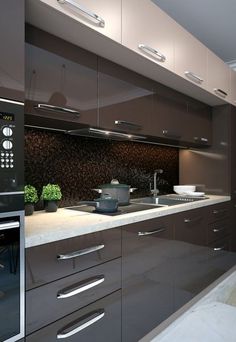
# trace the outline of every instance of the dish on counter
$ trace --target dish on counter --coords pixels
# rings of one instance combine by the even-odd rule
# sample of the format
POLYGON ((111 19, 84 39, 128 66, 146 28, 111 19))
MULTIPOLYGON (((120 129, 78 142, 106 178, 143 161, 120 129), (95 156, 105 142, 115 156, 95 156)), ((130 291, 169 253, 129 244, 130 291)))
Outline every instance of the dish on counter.
POLYGON ((196 186, 192 185, 174 185, 173 189, 175 192, 176 193, 180 195, 184 195, 188 193, 189 192, 195 192, 196 188, 196 186))

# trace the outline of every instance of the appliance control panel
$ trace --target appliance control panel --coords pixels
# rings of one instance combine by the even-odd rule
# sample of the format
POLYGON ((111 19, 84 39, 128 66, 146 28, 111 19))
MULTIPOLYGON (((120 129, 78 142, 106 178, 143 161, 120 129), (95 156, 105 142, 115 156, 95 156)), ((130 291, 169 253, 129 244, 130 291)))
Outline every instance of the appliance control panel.
POLYGON ((14 143, 15 123, 14 125, 15 118, 14 114, 10 113, 2 112, 0 112, 0 168, 3 169, 13 169, 14 167, 14 152, 15 148, 14 143))

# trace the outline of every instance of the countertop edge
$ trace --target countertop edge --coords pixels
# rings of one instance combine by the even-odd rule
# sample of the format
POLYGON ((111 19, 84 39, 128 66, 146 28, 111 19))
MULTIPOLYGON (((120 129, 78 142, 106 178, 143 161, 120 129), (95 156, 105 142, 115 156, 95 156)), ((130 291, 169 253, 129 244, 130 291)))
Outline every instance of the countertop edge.
MULTIPOLYGON (((231 196, 222 196, 208 195, 209 199, 172 206, 171 207, 155 208, 143 211, 112 217, 94 214, 78 212, 71 217, 71 227, 60 227, 60 219, 62 219, 66 209, 65 208, 59 209, 57 213, 36 212, 33 216, 25 217, 25 229, 26 233, 25 242, 25 247, 28 248, 62 240, 97 232, 147 220, 166 216, 190 210, 212 205, 229 201, 231 200, 231 196), (58 219, 58 223, 57 225, 56 220, 52 221, 52 228, 48 230, 40 226, 44 220, 52 219, 53 217, 58 219), (79 224, 77 221, 73 223, 78 217, 83 218, 79 224)), ((68 212, 66 212, 68 217, 68 212)))

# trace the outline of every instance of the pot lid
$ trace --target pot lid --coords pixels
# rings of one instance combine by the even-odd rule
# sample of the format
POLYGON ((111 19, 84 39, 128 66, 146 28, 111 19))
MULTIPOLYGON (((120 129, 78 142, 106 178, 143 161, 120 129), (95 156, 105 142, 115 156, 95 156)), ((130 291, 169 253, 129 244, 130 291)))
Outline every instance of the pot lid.
POLYGON ((99 185, 99 188, 103 189, 104 188, 130 188, 130 186, 126 184, 124 184, 118 183, 120 182, 116 179, 112 179, 111 182, 112 183, 110 183, 99 185))

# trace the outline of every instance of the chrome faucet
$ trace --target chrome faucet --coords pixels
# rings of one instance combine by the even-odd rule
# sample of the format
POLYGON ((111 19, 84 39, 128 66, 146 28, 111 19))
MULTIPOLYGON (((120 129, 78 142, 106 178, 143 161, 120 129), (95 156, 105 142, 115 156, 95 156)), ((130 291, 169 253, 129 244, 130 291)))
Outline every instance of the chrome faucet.
POLYGON ((157 189, 157 175, 162 174, 163 172, 163 170, 162 169, 158 169, 154 171, 153 184, 153 189, 151 189, 151 192, 155 198, 158 195, 159 191, 159 189, 157 189))

